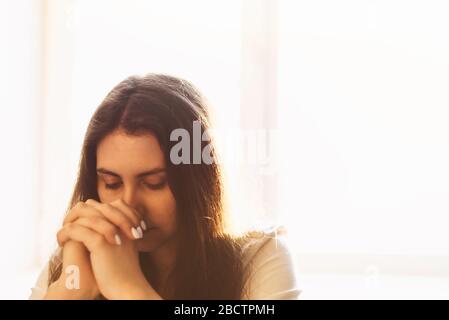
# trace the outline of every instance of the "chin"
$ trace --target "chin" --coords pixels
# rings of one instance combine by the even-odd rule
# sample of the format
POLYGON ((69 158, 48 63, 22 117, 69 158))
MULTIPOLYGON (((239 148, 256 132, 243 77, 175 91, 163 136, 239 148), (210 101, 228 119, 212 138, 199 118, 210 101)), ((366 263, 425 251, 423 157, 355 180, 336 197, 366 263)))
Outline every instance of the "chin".
POLYGON ((160 245, 153 243, 149 243, 141 242, 144 240, 139 240, 138 244, 137 245, 137 250, 140 252, 152 252, 156 250, 160 245))
POLYGON ((163 245, 167 240, 161 233, 160 230, 156 229, 150 229, 144 233, 144 235, 143 239, 137 240, 136 244, 137 246, 137 250, 140 252, 150 252, 154 251, 163 245))

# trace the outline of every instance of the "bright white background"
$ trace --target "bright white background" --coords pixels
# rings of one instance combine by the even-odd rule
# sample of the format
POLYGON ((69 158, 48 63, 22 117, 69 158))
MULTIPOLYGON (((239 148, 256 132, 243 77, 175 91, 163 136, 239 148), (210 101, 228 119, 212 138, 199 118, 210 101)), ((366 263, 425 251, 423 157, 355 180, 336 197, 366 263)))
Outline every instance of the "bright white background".
POLYGON ((255 0, 237 1, 198 1, 0 0, 0 67, 2 174, 1 190, 2 220, 0 227, 0 298, 27 298, 30 288, 55 246, 55 235, 69 201, 75 177, 82 138, 92 112, 112 87, 128 75, 149 72, 163 72, 183 77, 196 84, 210 100, 216 125, 225 131, 261 129, 279 134, 276 146, 266 142, 273 158, 257 165, 227 165, 228 191, 236 230, 273 223, 286 224, 298 268, 298 279, 305 298, 449 298, 449 235, 447 231, 449 206, 449 60, 449 4, 444 1, 322 1, 255 0))

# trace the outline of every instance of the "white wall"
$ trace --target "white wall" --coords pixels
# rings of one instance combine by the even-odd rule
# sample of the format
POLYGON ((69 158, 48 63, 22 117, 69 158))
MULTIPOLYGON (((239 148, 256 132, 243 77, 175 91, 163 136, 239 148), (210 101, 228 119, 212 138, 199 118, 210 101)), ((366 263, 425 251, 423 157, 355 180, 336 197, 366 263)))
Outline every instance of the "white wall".
POLYGON ((0 40, 2 44, 0 52, 0 99, 1 103, 0 112, 1 123, 0 128, 1 154, 0 161, 1 173, 0 196, 1 209, 0 240, 1 263, 0 272, 0 298, 10 298, 23 296, 23 285, 31 267, 35 261, 36 255, 37 219, 39 207, 39 199, 38 174, 40 164, 37 157, 40 141, 40 136, 38 128, 39 111, 41 104, 40 86, 41 82, 41 58, 40 7, 38 2, 20 1, 0 1, 0 40))
MULTIPOLYGON (((280 192, 283 219, 296 229, 291 239, 300 252, 299 265, 309 272, 317 272, 338 277, 352 273, 368 278, 373 267, 380 276, 427 276, 430 282, 433 277, 443 277, 434 292, 417 280, 416 293, 433 295, 443 293, 449 298, 449 245, 449 215, 449 97, 447 93, 449 74, 449 4, 445 1, 319 1, 282 1, 280 11, 279 122, 285 128, 282 133, 285 143, 281 148, 282 170, 280 192)), ((330 281, 327 292, 346 294, 355 287, 342 285, 335 289, 336 282, 330 281)), ((396 290, 403 293, 408 290, 399 280, 396 290)), ((325 292, 323 281, 315 283, 325 292)), ((381 292, 387 293, 391 286, 385 285, 381 292)))

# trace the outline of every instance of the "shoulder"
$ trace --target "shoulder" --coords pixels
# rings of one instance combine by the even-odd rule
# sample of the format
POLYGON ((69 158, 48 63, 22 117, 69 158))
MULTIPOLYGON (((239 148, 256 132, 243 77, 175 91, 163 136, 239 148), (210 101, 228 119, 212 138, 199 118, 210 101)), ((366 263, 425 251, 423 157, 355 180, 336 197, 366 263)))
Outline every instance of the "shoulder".
POLYGON ((35 285, 31 289, 31 293, 29 297, 29 300, 42 300, 47 292, 50 268, 50 261, 53 259, 60 259, 61 252, 61 248, 59 248, 55 250, 55 251, 48 262, 45 265, 41 271, 36 281, 35 285))
POLYGON ((245 268, 248 268, 254 259, 260 259, 265 257, 275 250, 288 250, 286 242, 286 229, 282 226, 270 226, 266 228, 248 231, 244 235, 239 237, 238 241, 240 242, 242 250, 242 257, 245 268))
POLYGON ((247 233, 239 239, 242 250, 242 260, 244 268, 244 274, 247 299, 296 299, 300 292, 297 287, 295 260, 292 253, 288 242, 287 231, 284 226, 271 226, 264 229, 251 231, 247 233))
POLYGON ((47 263, 41 271, 35 284, 31 289, 31 293, 29 297, 29 300, 42 300, 45 295, 47 291, 47 287, 49 271, 49 264, 47 263))

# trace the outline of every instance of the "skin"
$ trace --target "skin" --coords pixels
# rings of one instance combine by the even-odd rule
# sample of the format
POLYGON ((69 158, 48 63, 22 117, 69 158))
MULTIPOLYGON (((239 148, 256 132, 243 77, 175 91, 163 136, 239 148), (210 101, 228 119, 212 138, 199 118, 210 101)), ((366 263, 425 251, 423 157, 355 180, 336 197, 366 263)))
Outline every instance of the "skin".
POLYGON ((176 249, 175 237, 177 228, 176 211, 176 202, 167 181, 164 155, 156 138, 150 134, 136 136, 128 135, 118 129, 104 138, 97 147, 97 183, 99 202, 91 199, 79 203, 71 209, 57 235, 58 242, 63 248, 63 269, 70 265, 77 265, 80 270, 80 290, 67 290, 65 286, 66 274, 62 272, 61 277, 48 290, 46 299, 93 299, 99 292, 109 299, 162 299, 158 292, 175 263, 176 249), (139 264, 139 252, 145 252, 154 268, 153 272, 157 280, 154 284, 147 283, 139 264), (142 227, 142 219, 146 228, 141 239, 137 239, 131 229, 142 227), (116 240, 118 235, 120 244, 116 240))

